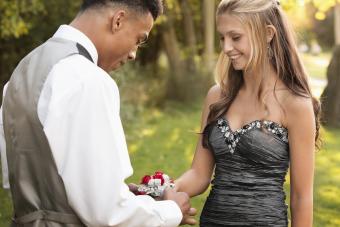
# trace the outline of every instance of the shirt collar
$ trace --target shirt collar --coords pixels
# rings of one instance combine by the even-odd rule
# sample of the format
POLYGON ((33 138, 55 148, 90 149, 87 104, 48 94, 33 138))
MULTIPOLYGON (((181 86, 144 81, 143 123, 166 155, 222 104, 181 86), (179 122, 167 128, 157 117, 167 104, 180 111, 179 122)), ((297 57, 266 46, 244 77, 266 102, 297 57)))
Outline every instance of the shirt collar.
POLYGON ((52 36, 56 38, 61 38, 76 42, 80 44, 88 51, 96 65, 98 62, 98 53, 95 46, 89 38, 83 33, 79 30, 71 26, 67 25, 61 25, 54 35, 52 36))

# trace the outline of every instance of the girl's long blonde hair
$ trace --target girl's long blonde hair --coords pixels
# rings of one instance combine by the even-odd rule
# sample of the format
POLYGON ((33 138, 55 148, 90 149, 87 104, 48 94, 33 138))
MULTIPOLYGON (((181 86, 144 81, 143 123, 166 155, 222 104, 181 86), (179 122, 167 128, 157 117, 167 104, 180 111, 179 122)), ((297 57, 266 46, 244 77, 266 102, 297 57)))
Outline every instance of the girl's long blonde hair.
MULTIPOLYGON (((259 92, 257 94, 259 101, 263 92, 263 87, 262 83, 265 78, 267 69, 270 63, 272 65, 279 78, 292 93, 299 96, 312 98, 314 108, 316 129, 316 136, 315 140, 317 141, 319 137, 320 122, 319 118, 320 112, 320 104, 312 95, 308 81, 308 77, 298 54, 294 34, 278 1, 276 0, 222 0, 219 5, 217 11, 217 16, 227 13, 234 16, 240 20, 245 26, 250 38, 251 52, 249 60, 245 70, 250 70, 262 76, 259 92), (266 34, 268 25, 275 27, 276 33, 268 46, 266 34)), ((216 103, 210 106, 210 112, 208 118, 208 125, 216 120, 221 116, 225 115, 238 93, 244 82, 243 77, 243 72, 234 69, 226 54, 222 52, 219 57, 216 68, 216 73, 215 80, 222 90, 222 98, 216 103)))

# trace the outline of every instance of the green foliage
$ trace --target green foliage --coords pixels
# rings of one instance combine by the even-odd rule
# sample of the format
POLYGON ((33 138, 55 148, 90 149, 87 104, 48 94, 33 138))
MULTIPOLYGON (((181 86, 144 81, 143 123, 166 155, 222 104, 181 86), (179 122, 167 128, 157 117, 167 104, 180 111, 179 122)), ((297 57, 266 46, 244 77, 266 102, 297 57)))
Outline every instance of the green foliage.
POLYGON ((334 12, 333 8, 329 9, 328 11, 324 12, 325 16, 324 20, 320 20, 315 17, 315 15, 318 11, 318 9, 311 3, 310 3, 305 6, 308 13, 307 16, 311 22, 310 29, 309 31, 313 33, 313 39, 316 39, 319 44, 324 48, 329 49, 333 47, 335 42, 334 17, 334 12))
POLYGON ((32 50, 53 35, 60 24, 69 23, 71 19, 75 16, 79 8, 81 0, 76 0, 72 1, 66 0, 19 0, 15 1, 11 0, 1 0, 0 3, 0 83, 0 93, 2 96, 2 87, 8 80, 15 67, 21 59, 32 50))
MULTIPOLYGON (((1 86, 0 91, 1 94, 2 87, 8 80, 15 67, 22 58, 32 50, 52 36, 60 24, 68 24, 76 15, 80 6, 81 0, 76 0, 72 1, 66 0, 1 0, 0 5, 0 77, 1 86)), ((167 13, 158 20, 155 27, 152 32, 147 49, 141 49, 138 60, 142 66, 152 68, 159 67, 158 71, 153 69, 148 76, 150 84, 155 84, 159 82, 160 75, 157 73, 162 73, 161 77, 166 79, 162 80, 161 86, 164 86, 163 82, 168 82, 173 76, 170 72, 169 64, 166 64, 166 71, 162 65, 157 65, 164 47, 162 42, 160 24, 167 20, 167 13)), ((170 12, 174 17, 175 24, 173 24, 179 44, 180 52, 178 57, 200 59, 201 50, 197 56, 189 56, 186 51, 185 38, 183 34, 183 29, 181 9, 178 0, 165 1, 167 2, 166 12, 170 12)), ((202 34, 202 30, 201 1, 197 0, 188 0, 192 9, 194 24, 197 34, 202 34)), ((202 48, 203 36, 198 36, 197 47, 202 48)), ((202 77, 196 77, 196 71, 193 75, 197 83, 202 77)), ((179 78, 187 79, 189 72, 184 72, 184 76, 179 78)), ((155 98, 158 103, 158 97, 166 97, 161 94, 155 98)), ((171 85, 162 90, 172 89, 171 85)), ((194 91, 190 86, 186 89, 194 91)), ((139 71, 137 67, 134 71, 139 71)), ((198 70, 197 75, 201 75, 198 70)), ((130 84, 134 84, 133 80, 130 84)), ((148 100, 155 100, 153 98, 148 100)))
POLYGON ((0 3, 0 40, 3 39, 18 38, 25 35, 30 34, 30 32, 38 28, 44 28, 55 24, 59 24, 67 19, 70 19, 70 16, 75 16, 80 4, 81 0, 70 1, 62 0, 15 0, 17 1, 9 0, 2 0, 0 3))
POLYGON ((154 65, 149 65, 141 66, 137 63, 131 63, 133 64, 126 65, 120 69, 111 73, 112 78, 115 80, 119 87, 121 99, 121 117, 125 120, 130 121, 134 119, 135 115, 143 111, 145 107, 149 107, 160 106, 166 94, 166 86, 168 79, 167 73, 162 72, 163 69, 154 65))
POLYGON ((0 3, 0 38, 9 38, 13 37, 18 38, 23 35, 28 34, 29 31, 34 25, 32 20, 29 19, 40 14, 45 14, 45 9, 42 0, 29 0, 31 1, 23 0, 14 1, 12 0, 2 0, 0 3))
POLYGON ((317 40, 320 45, 324 48, 330 49, 334 44, 335 33, 334 24, 334 7, 337 3, 340 4, 340 0, 282 0, 281 2, 283 7, 290 17, 296 30, 298 31, 298 35, 299 41, 309 44, 313 41, 317 40))
POLYGON ((325 13, 332 8, 338 3, 340 3, 340 0, 303 0, 307 3, 311 3, 317 8, 317 12, 315 13, 315 17, 320 20, 326 19, 324 18, 326 17, 325 13))

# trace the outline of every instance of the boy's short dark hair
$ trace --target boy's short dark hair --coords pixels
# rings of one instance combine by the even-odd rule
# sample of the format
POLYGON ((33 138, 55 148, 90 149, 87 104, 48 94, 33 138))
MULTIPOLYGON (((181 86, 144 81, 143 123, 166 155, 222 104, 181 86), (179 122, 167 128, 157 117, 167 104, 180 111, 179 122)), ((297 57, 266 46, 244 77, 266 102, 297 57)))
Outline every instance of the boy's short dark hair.
POLYGON ((115 3, 126 6, 130 9, 134 10, 137 12, 142 14, 150 12, 152 15, 154 20, 156 20, 159 15, 163 13, 163 4, 162 0, 83 0, 83 3, 81 7, 81 11, 84 11, 90 8, 98 7, 109 6, 109 3, 115 3))

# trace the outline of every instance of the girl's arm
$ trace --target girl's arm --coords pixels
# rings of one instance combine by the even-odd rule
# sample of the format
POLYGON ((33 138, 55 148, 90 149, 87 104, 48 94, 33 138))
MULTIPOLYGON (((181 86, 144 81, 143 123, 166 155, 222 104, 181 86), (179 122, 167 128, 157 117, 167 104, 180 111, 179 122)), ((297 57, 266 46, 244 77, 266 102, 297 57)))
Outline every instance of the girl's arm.
MULTIPOLYGON (((210 183, 215 164, 214 159, 212 152, 202 146, 202 135, 200 135, 197 144, 196 149, 191 168, 183 174, 180 178, 175 181, 176 189, 179 191, 183 191, 189 194, 190 198, 191 197, 198 195, 204 192, 208 187, 210 183)), ((210 105, 218 101, 221 93, 220 88, 216 85, 210 89, 207 95, 204 105, 202 115, 201 132, 204 129, 207 123, 207 118, 209 113, 209 109, 210 105)))
POLYGON ((312 102, 311 99, 298 97, 293 98, 287 107, 287 124, 289 136, 290 156, 290 180, 291 194, 290 203, 292 227, 313 227, 313 189, 314 167, 315 143, 315 135, 316 131, 315 126, 315 120, 312 102))

